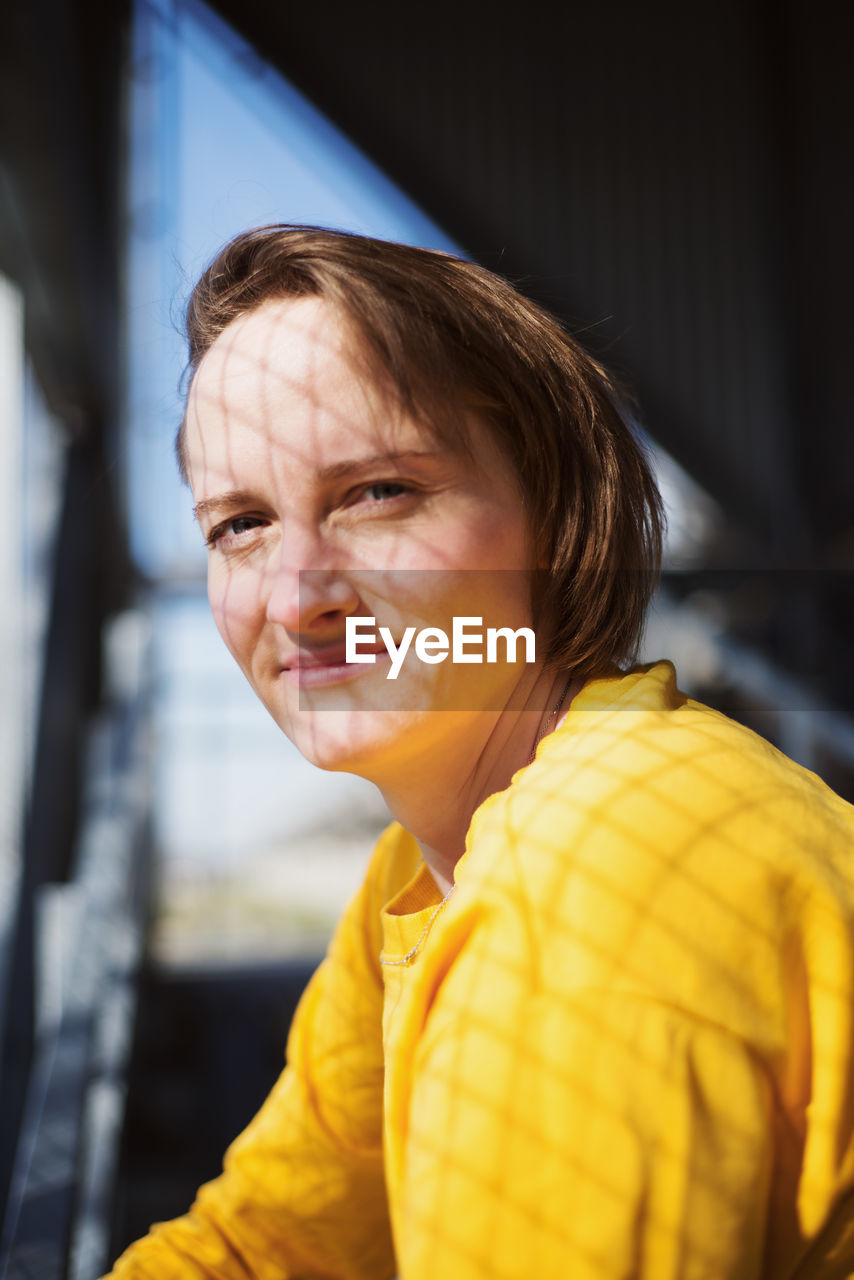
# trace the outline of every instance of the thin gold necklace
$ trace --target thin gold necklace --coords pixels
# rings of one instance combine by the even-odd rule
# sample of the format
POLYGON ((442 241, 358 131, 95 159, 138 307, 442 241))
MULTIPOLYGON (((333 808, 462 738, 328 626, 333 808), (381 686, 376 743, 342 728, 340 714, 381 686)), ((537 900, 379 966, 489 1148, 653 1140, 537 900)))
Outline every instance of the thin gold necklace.
POLYGON ((568 694, 572 680, 568 675, 560 697, 547 718, 544 725, 536 738, 527 763, 533 763, 537 749, 544 738, 556 726, 560 711, 568 694))

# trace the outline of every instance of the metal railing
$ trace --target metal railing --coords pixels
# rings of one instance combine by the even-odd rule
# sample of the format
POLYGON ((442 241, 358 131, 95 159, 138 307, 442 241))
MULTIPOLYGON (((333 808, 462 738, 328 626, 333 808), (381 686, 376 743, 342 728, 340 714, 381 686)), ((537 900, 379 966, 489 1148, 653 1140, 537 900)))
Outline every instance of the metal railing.
POLYGON ((35 904, 36 1035, 0 1248, 0 1274, 4 1280, 91 1280, 108 1267, 110 1215, 124 1105, 125 1071, 131 1045, 137 969, 140 958, 147 900, 149 712, 145 619, 129 613, 113 623, 107 649, 112 677, 109 703, 90 732, 84 815, 72 875, 67 883, 41 886, 35 904))

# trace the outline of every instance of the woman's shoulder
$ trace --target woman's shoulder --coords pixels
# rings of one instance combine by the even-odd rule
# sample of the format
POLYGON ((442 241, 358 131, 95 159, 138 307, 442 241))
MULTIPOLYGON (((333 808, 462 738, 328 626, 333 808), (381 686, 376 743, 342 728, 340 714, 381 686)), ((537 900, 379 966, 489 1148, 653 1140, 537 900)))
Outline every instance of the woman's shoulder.
POLYGON ((745 842, 781 853, 787 848, 838 845, 854 850, 854 807, 835 794, 818 776, 793 761, 754 731, 679 691, 672 663, 661 662, 587 683, 573 703, 561 728, 547 739, 527 778, 519 774, 518 801, 528 791, 550 797, 553 805, 543 806, 544 816, 563 820, 567 810, 595 811, 601 819, 631 818, 635 834, 644 833, 643 814, 647 813, 661 839, 682 828, 727 831, 730 842, 739 829, 745 842))
POLYGON ((582 691, 562 726, 542 744, 534 762, 482 811, 473 825, 467 861, 460 876, 502 934, 527 938, 528 963, 541 982, 559 989, 624 990, 709 1016, 768 1047, 776 1042, 782 1021, 781 955, 802 951, 809 967, 825 972, 827 955, 854 957, 854 809, 757 735, 679 693, 671 665, 660 664, 582 691))
POLYGON ((527 895, 549 907, 562 901, 593 900, 612 885, 625 902, 666 904, 670 911, 696 910, 699 901, 753 902, 755 914, 774 913, 780 894, 807 892, 816 884, 830 885, 854 911, 854 808, 833 793, 818 777, 793 762, 754 732, 680 693, 671 663, 659 663, 588 683, 574 701, 563 724, 541 744, 534 762, 516 775, 510 787, 481 808, 471 826, 466 872, 509 894, 523 881, 527 895))

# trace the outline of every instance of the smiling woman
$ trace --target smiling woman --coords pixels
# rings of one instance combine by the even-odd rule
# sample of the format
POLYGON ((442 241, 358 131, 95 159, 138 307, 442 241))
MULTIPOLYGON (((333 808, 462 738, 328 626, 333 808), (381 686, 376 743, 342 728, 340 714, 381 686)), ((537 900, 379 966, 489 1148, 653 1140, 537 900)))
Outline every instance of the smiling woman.
POLYGON ((662 513, 655 485, 612 381, 549 316, 495 276, 451 256, 311 228, 274 226, 245 234, 224 249, 196 287, 188 314, 192 381, 177 451, 208 549, 210 606, 226 644, 273 719, 310 761, 375 781, 394 817, 294 1019, 283 1076, 187 1216, 156 1228, 118 1261, 115 1277, 427 1277, 730 1278, 846 1275, 854 1269, 854 811, 819 781, 744 728, 683 696, 670 663, 631 666, 658 564, 662 513), (467 652, 404 666, 390 682, 388 648, 399 652, 408 634, 453 636, 474 617, 485 631, 537 635, 534 660, 521 644, 495 662, 475 663, 467 652), (377 661, 352 662, 346 637, 367 620, 389 643, 368 643, 377 661))

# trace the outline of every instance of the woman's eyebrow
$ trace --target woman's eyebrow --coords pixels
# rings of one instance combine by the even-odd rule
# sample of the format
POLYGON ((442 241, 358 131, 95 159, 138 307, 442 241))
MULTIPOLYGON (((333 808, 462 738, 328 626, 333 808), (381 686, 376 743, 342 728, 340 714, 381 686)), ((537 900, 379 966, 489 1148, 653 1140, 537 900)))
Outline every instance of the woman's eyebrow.
POLYGON ((202 500, 193 507, 193 516, 198 523, 201 517, 222 508, 243 505, 249 503, 257 502, 257 496, 251 490, 237 489, 224 492, 202 500))
POLYGON ((317 474, 321 480, 335 480, 373 467, 435 458, 439 456, 439 449, 413 450, 392 451, 350 459, 328 465, 320 469, 317 474))

